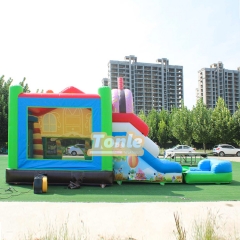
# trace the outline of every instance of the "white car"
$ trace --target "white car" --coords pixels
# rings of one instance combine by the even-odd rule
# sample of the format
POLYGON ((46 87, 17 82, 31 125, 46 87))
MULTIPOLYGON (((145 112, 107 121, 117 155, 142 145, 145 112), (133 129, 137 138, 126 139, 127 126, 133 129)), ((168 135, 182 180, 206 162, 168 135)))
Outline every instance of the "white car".
POLYGON ((220 157, 224 157, 226 155, 237 155, 235 156, 240 157, 240 149, 238 148, 233 147, 232 145, 226 144, 217 144, 219 145, 215 145, 213 149, 213 154, 215 155, 219 155, 220 157))
POLYGON ((83 144, 74 144, 76 145, 67 147, 66 152, 68 155, 76 156, 79 155, 84 155, 85 145, 83 144))
POLYGON ((174 152, 195 152, 195 148, 193 148, 187 145, 178 145, 174 147, 166 150, 164 152, 164 158, 171 157, 175 156, 174 155, 174 152))

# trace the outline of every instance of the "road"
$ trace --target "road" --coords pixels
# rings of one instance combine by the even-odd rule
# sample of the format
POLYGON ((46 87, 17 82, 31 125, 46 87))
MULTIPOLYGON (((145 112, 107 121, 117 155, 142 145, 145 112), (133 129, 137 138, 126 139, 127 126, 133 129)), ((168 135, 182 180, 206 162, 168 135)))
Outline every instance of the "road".
POLYGON ((227 160, 236 162, 240 162, 240 157, 230 156, 221 157, 217 156, 208 156, 208 158, 212 158, 222 160, 227 160))

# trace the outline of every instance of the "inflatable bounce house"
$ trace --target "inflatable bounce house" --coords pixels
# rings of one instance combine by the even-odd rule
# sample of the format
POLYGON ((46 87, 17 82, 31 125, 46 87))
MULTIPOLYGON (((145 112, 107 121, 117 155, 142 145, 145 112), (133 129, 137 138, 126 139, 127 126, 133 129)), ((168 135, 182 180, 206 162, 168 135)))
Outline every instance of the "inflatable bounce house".
MULTIPOLYGON (((67 184, 71 181, 78 181, 84 184, 105 186, 110 185, 115 181, 119 184, 126 181, 133 181, 150 182, 163 184, 168 183, 183 183, 183 177, 190 173, 187 182, 192 183, 199 180, 195 178, 198 173, 203 176, 200 168, 185 171, 184 176, 182 167, 179 163, 159 158, 159 148, 148 136, 149 128, 138 116, 133 113, 133 100, 131 91, 123 88, 123 78, 118 78, 118 89, 112 90, 108 87, 100 87, 97 94, 87 94, 74 87, 69 87, 58 93, 54 93, 50 90, 45 93, 23 93, 22 86, 11 86, 9 97, 9 125, 8 136, 9 142, 8 167, 6 171, 6 182, 12 184, 32 184, 34 177, 40 174, 47 176, 49 184, 67 184), (82 150, 83 156, 68 156, 66 149, 73 144, 86 146, 82 150)), ((224 182, 231 182, 231 166, 228 166, 228 175, 224 182)), ((216 168, 220 174, 224 167, 216 168)), ((208 171, 211 171, 211 164, 209 163, 208 171)), ((214 177, 210 179, 215 181, 214 177)))
POLYGON ((91 147, 91 134, 94 132, 104 132, 108 135, 112 136, 112 117, 111 90, 107 87, 103 87, 99 89, 99 94, 86 94, 76 88, 72 87, 67 88, 59 93, 53 93, 51 90, 46 93, 23 93, 22 86, 11 86, 9 97, 9 149, 8 168, 6 171, 6 181, 9 183, 32 183, 34 176, 40 174, 47 175, 49 184, 67 184, 69 181, 78 180, 86 184, 112 184, 114 178, 112 166, 112 158, 108 156, 94 156, 90 157, 85 154, 84 159, 77 156, 73 158, 64 158, 62 143, 65 142, 83 143, 87 148, 91 147))

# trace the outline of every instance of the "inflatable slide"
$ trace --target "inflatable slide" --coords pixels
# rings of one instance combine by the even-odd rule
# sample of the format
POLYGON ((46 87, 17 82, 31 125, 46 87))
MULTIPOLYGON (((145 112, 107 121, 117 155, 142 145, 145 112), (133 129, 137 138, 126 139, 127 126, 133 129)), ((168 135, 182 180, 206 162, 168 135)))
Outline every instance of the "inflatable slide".
POLYGON ((120 183, 123 181, 144 181, 157 182, 161 184, 168 183, 182 183, 182 166, 178 163, 163 159, 158 158, 159 154, 159 148, 152 140, 147 137, 149 131, 148 127, 138 116, 133 113, 132 100, 132 95, 130 91, 131 90, 123 89, 123 81, 120 77, 119 89, 112 90, 112 101, 113 105, 112 126, 113 136, 125 136, 130 133, 140 137, 144 140, 142 146, 143 153, 129 156, 114 156, 114 166, 115 180, 120 183))

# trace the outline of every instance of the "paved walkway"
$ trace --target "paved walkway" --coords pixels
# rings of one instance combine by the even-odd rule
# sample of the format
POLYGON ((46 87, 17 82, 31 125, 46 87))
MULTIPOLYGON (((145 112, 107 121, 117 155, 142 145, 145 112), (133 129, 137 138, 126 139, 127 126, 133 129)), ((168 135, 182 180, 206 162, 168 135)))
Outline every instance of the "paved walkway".
POLYGON ((6 203, 4 202, 0 204, 0 223, 2 239, 8 240, 27 239, 26 237, 34 233, 34 240, 45 232, 51 233, 52 230, 56 231, 67 223, 70 229, 69 232, 76 232, 81 233, 82 239, 89 239, 93 240, 98 239, 102 236, 109 240, 112 236, 116 237, 110 239, 130 239, 128 237, 139 240, 176 239, 173 232, 176 228, 174 218, 174 213, 178 213, 183 225, 187 232, 188 239, 192 240, 193 224, 195 219, 199 223, 205 223, 207 214, 210 210, 218 220, 218 231, 220 236, 227 235, 232 240, 240 236, 239 228, 240 216, 240 202, 203 202, 199 203, 195 202, 183 203, 124 203, 120 204, 116 203, 41 203, 26 203, 18 202, 6 203))
POLYGON ((240 162, 240 157, 226 156, 228 157, 224 156, 226 157, 212 156, 208 156, 208 158, 213 158, 221 160, 227 160, 236 162, 240 162))

